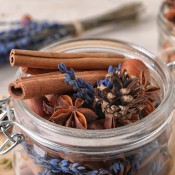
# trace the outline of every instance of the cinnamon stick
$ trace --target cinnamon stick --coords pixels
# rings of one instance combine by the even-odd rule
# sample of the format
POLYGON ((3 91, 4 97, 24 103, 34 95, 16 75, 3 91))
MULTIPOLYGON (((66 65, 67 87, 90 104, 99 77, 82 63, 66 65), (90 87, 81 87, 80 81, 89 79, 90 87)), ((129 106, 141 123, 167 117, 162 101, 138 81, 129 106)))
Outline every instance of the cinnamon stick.
POLYGON ((35 57, 46 58, 81 58, 85 57, 98 58, 121 58, 125 57, 123 55, 119 55, 111 53, 101 53, 97 52, 91 53, 75 53, 53 52, 38 51, 24 50, 16 49, 12 49, 10 53, 10 57, 14 55, 33 56, 35 57))
POLYGON ((26 74, 36 75, 37 74, 42 74, 52 72, 58 71, 58 69, 45 69, 35 68, 25 67, 21 67, 21 71, 26 74))
MULTIPOLYGON (((10 83, 8 88, 10 95, 14 98, 22 100, 23 99, 27 99, 35 97, 42 96, 50 94, 57 94, 55 93, 63 94, 67 92, 69 92, 73 90, 71 86, 65 84, 64 79, 64 75, 59 73, 51 75, 51 73, 50 72, 50 76, 49 73, 45 76, 41 75, 39 75, 28 77, 20 78, 15 81, 10 83)), ((99 71, 101 72, 95 71, 90 71, 86 72, 80 72, 75 74, 77 75, 85 80, 85 81, 90 82, 94 85, 96 84, 96 81, 104 78, 106 74, 106 71, 99 71)))
POLYGON ((69 68, 72 68, 76 70, 105 70, 111 65, 116 66, 120 63, 124 62, 125 59, 124 56, 107 53, 66 53, 46 52, 32 51, 16 50, 12 50, 10 56, 10 62, 11 66, 19 66, 23 67, 23 71, 27 72, 28 68, 33 69, 32 71, 41 72, 48 72, 53 69, 57 69, 58 68, 58 64, 63 63, 69 68), (38 69, 39 68, 41 70, 36 70, 36 68, 38 69), (47 69, 51 69, 47 71, 45 71, 47 69))
POLYGON ((97 58, 99 59, 90 57, 85 58, 67 59, 60 59, 48 58, 36 59, 36 57, 24 56, 18 55, 14 55, 10 57, 10 62, 11 66, 15 66, 30 67, 34 68, 51 69, 56 69, 58 68, 58 64, 63 63, 65 64, 67 68, 72 68, 76 70, 103 70, 108 69, 109 66, 112 65, 117 67, 119 63, 125 62, 123 58, 97 58))
MULTIPOLYGON (((57 77, 55 78, 64 77, 64 74, 58 71, 54 72, 51 72, 43 74, 32 75, 32 76, 21 77, 17 79, 16 80, 16 81, 27 80, 35 79, 37 80, 39 78, 48 78, 52 77, 50 78, 57 77)), ((89 74, 89 75, 98 74, 104 74, 107 72, 103 70, 93 70, 91 71, 83 71, 74 73, 79 77, 82 76, 86 75, 85 76, 89 74)))

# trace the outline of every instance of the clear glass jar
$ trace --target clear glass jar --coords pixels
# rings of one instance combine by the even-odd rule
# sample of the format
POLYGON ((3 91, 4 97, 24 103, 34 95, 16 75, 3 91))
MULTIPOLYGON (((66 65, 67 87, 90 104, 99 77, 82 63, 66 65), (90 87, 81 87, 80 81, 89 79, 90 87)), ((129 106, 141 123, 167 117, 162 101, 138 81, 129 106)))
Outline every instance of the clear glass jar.
POLYGON ((162 50, 167 49, 165 48, 175 47, 175 24, 171 22, 165 18, 165 14, 169 9, 166 3, 163 2, 160 7, 159 12, 157 18, 157 22, 159 34, 159 49, 162 50))
MULTIPOLYGON (((26 106, 25 101, 14 100, 15 120, 15 132, 22 133, 25 138, 21 145, 16 148, 14 152, 14 168, 17 175, 92 175, 165 175, 169 175, 173 174, 173 159, 175 154, 175 150, 173 143, 175 136, 172 129, 172 123, 174 96, 174 84, 170 73, 166 66, 158 59, 146 50, 138 46, 120 41, 97 39, 88 39, 84 40, 75 40, 56 44, 46 49, 50 51, 79 52, 107 52, 125 55, 128 58, 137 58, 143 61, 149 68, 151 72, 152 80, 156 82, 161 88, 161 104, 149 115, 138 122, 126 126, 113 129, 103 130, 81 130, 60 126, 50 122, 38 116, 26 106)), ((20 76, 19 71, 17 76, 20 76)))

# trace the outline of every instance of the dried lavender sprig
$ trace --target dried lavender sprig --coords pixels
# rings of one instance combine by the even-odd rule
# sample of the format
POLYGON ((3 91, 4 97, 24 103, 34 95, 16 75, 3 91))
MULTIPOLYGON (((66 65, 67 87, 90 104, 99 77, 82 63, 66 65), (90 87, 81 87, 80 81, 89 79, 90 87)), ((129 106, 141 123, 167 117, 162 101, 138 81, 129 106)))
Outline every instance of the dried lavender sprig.
POLYGON ((9 30, 1 31, 0 34, 0 41, 3 42, 3 41, 6 42, 18 39, 19 38, 27 36, 32 36, 37 35, 35 34, 43 31, 48 32, 48 30, 54 29, 58 30, 65 27, 66 26, 59 23, 55 23, 53 22, 51 23, 43 21, 44 22, 34 22, 34 21, 29 23, 24 26, 20 26, 17 28, 13 28, 9 30))
POLYGON ((19 49, 38 49, 44 46, 64 37, 69 35, 69 29, 68 29, 60 24, 54 23, 43 23, 35 24, 37 23, 32 23, 32 24, 24 29, 19 28, 19 29, 8 31, 10 32, 3 33, 1 34, 5 36, 4 37, 0 37, 2 41, 1 43, 0 41, 0 64, 2 64, 8 61, 8 57, 10 50, 14 48, 19 49))
POLYGON ((68 71, 64 63, 62 63, 58 65, 58 68, 60 72, 65 73, 65 83, 73 87, 74 91, 78 92, 75 94, 73 94, 75 98, 80 98, 84 99, 86 104, 91 105, 93 103, 94 97, 94 92, 92 83, 88 82, 86 82, 81 78, 76 78, 75 75, 74 71, 71 67, 68 71))
POLYGON ((35 22, 31 21, 33 22, 28 23, 24 26, 19 26, 18 28, 16 27, 6 31, 1 31, 0 34, 0 65, 3 64, 9 60, 8 57, 10 50, 14 48, 19 49, 34 49, 36 50, 49 44, 54 42, 54 41, 62 38, 66 36, 66 37, 70 35, 70 27, 64 24, 64 25, 57 23, 39 22, 35 22))
POLYGON ((123 64, 119 64, 117 68, 112 66, 111 64, 108 69, 108 73, 106 77, 105 78, 105 79, 99 81, 98 84, 99 85, 103 84, 105 87, 106 85, 106 87, 111 89, 113 85, 112 82, 111 82, 109 77, 111 77, 109 76, 113 74, 111 73, 115 73, 119 75, 120 69, 121 71, 121 65, 123 64))
POLYGON ((28 156, 30 156, 35 162, 37 164, 45 168, 44 169, 42 172, 38 173, 38 175, 56 175, 59 173, 60 175, 65 173, 71 175, 108 175, 110 174, 108 170, 101 169, 99 170, 93 170, 90 168, 86 166, 84 166, 78 163, 72 163, 69 161, 65 159, 59 158, 55 158, 45 155, 39 155, 37 151, 34 150, 32 146, 31 146, 25 142, 23 142, 23 146, 27 149, 28 156))
POLYGON ((132 2, 127 4, 126 4, 120 7, 121 8, 114 9, 110 11, 99 16, 97 16, 93 18, 83 19, 85 20, 80 21, 83 26, 83 29, 88 30, 96 27, 100 27, 105 25, 108 24, 112 24, 122 22, 126 20, 135 20, 143 10, 144 8, 142 3, 140 2, 132 2))
POLYGON ((47 170, 51 170, 49 171, 54 174, 63 173, 67 173, 71 175, 108 175, 110 174, 108 170, 102 170, 104 169, 98 170, 92 170, 89 168, 85 166, 80 165, 79 163, 72 163, 67 160, 54 159, 50 159, 52 160, 48 161, 47 170))
POLYGON ((110 168, 110 172, 112 172, 113 174, 117 174, 125 172, 124 171, 125 166, 124 165, 120 160, 116 161, 110 168))

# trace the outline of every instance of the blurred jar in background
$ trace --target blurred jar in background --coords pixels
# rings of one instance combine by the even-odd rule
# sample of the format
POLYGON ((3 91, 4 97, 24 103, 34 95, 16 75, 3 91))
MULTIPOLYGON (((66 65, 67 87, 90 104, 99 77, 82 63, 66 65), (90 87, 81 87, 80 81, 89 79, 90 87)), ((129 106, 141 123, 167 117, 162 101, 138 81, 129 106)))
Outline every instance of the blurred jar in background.
POLYGON ((158 14, 157 21, 159 33, 159 49, 162 50, 167 49, 165 48, 175 47, 175 1, 171 0, 167 0, 169 1, 164 1, 161 6, 158 14))

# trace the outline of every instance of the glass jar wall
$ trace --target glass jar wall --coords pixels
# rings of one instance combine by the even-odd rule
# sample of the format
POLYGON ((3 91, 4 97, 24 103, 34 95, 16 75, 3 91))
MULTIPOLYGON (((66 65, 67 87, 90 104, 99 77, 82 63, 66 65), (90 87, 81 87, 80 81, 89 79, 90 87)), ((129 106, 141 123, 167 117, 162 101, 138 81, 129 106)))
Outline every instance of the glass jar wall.
POLYGON ((16 175, 89 175, 147 175, 151 174, 158 175, 171 175, 173 168, 173 155, 175 155, 175 150, 173 147, 173 138, 172 121, 174 97, 173 99, 174 86, 171 75, 166 66, 146 50, 135 45, 118 41, 94 39, 80 40, 70 41, 62 43, 58 43, 46 49, 50 51, 79 52, 107 52, 125 55, 128 59, 137 58, 143 61, 149 68, 151 72, 152 80, 161 87, 161 104, 149 115, 138 122, 125 126, 113 129, 101 130, 83 130, 63 127, 50 122, 38 116, 26 106, 25 101, 14 100, 15 117, 17 127, 15 127, 14 132, 20 132, 25 136, 25 140, 20 146, 16 148, 14 155, 14 164, 16 175))

